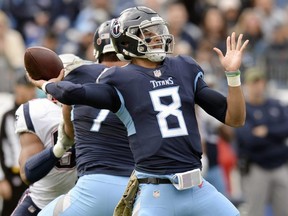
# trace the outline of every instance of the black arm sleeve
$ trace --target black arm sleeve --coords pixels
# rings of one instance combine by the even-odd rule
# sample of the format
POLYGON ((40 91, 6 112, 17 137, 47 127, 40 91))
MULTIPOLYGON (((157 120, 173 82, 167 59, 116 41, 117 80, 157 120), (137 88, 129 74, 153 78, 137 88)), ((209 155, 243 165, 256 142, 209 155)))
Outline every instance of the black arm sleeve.
POLYGON ((121 106, 121 102, 116 90, 111 86, 107 84, 99 84, 91 83, 82 85, 80 84, 75 84, 71 82, 67 81, 63 81, 56 83, 50 83, 46 85, 46 91, 62 103, 68 105, 79 104, 92 106, 99 109, 108 109, 113 112, 117 112, 121 106))
POLYGON ((53 152, 53 147, 44 150, 34 155, 28 159, 25 165, 25 173, 26 177, 30 184, 31 184, 41 179, 46 176, 57 163, 60 159, 56 157, 55 156, 53 152))
POLYGON ((197 83, 197 88, 195 94, 195 102, 209 114, 211 115, 223 123, 225 123, 225 120, 227 108, 227 101, 225 96, 214 90, 209 88, 202 79, 199 79, 197 83))

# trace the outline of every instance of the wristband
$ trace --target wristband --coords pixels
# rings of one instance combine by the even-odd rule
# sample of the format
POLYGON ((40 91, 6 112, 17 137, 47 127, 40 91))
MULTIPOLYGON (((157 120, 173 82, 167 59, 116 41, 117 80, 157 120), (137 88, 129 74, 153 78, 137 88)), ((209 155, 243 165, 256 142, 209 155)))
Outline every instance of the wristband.
POLYGON ((225 71, 226 76, 227 78, 228 86, 235 87, 239 86, 241 85, 241 81, 240 74, 241 74, 240 70, 236 70, 238 71, 225 71))
POLYGON ((46 85, 52 82, 47 81, 46 83, 45 81, 41 87, 42 90, 46 93, 47 93, 46 90, 46 85))

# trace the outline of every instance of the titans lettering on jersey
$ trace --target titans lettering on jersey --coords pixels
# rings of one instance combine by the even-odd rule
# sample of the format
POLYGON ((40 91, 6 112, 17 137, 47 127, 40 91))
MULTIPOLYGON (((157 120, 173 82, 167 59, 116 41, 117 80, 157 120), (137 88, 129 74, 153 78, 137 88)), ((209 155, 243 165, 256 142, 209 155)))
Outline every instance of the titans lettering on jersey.
MULTIPOLYGON (((134 162, 128 141, 126 128, 116 115, 108 110, 100 109, 96 109, 92 107, 83 105, 73 105, 72 119, 75 130, 75 135, 77 163, 77 169, 80 176, 85 174, 98 173, 125 176, 129 176, 134 168, 134 162)), ((91 64, 87 65, 83 65, 75 69, 66 76, 65 80, 78 84, 91 83, 95 83, 96 79, 105 68, 105 66, 98 64, 91 64)))
POLYGON ((202 69, 198 65, 191 57, 176 57, 166 58, 162 65, 156 69, 149 69, 130 64, 121 68, 113 68, 102 74, 97 82, 103 83, 107 83, 115 87, 122 101, 122 105, 120 109, 117 113, 127 126, 131 148, 134 154, 137 170, 141 171, 154 173, 154 167, 158 174, 163 174, 181 172, 200 167, 201 149, 201 143, 194 108, 194 100, 197 81, 203 77, 202 69), (152 156, 157 152, 157 158, 152 156), (195 156, 191 158, 191 154, 195 156))

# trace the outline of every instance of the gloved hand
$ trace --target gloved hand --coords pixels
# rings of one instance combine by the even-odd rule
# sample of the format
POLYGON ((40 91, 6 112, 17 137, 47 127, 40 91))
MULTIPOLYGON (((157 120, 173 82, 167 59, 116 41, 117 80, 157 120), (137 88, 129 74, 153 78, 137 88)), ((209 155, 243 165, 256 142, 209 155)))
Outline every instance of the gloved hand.
POLYGON ((71 148, 74 144, 74 140, 70 139, 66 134, 64 128, 64 121, 61 121, 58 127, 58 133, 57 142, 53 148, 53 152, 54 154, 57 158, 61 158, 67 150, 71 148))
POLYGON ((58 56, 61 60, 62 61, 65 72, 64 77, 65 77, 72 71, 78 67, 79 67, 84 64, 92 64, 93 62, 81 59, 81 58, 73 54, 62 54, 58 56))

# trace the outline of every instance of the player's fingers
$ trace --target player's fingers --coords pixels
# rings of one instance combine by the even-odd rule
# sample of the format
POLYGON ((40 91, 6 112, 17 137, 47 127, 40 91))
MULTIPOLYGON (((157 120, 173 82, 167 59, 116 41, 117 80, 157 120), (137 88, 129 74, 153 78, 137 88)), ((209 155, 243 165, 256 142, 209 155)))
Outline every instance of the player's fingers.
POLYGON ((29 82, 31 82, 33 85, 35 80, 33 80, 30 76, 28 72, 26 72, 26 76, 29 82))
POLYGON ((237 41, 236 50, 239 50, 240 52, 242 42, 243 34, 240 34, 237 41))
POLYGON ((31 82, 35 87, 36 85, 36 87, 41 89, 42 84, 46 81, 40 80, 35 80, 32 78, 30 76, 28 72, 26 72, 26 75, 30 83, 31 82))
POLYGON ((26 70, 26 76, 29 81, 30 81, 30 77, 28 72, 26 70))
POLYGON ((65 74, 65 70, 63 69, 62 69, 59 74, 58 77, 50 79, 49 81, 53 82, 57 82, 63 80, 65 74))
POLYGON ((64 78, 65 74, 65 69, 62 69, 60 72, 59 76, 57 77, 60 78, 61 78, 61 80, 64 78))
POLYGON ((241 53, 247 46, 249 42, 249 40, 246 40, 243 44, 240 50, 241 53))
POLYGON ((229 35, 226 40, 226 42, 227 52, 231 50, 231 46, 230 42, 231 38, 229 35))
POLYGON ((223 54, 221 50, 215 47, 215 48, 212 49, 216 52, 220 59, 224 58, 223 54))
POLYGON ((231 35, 231 50, 235 50, 236 46, 236 41, 235 36, 236 38, 235 33, 234 31, 231 35))

